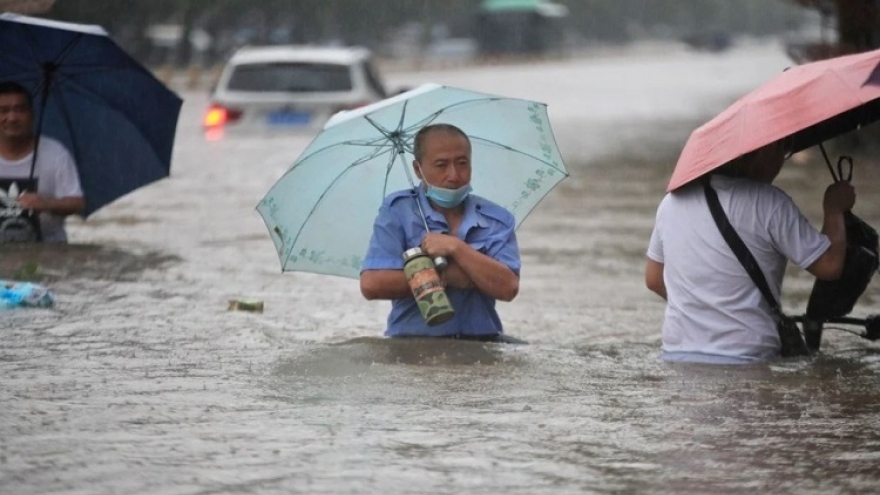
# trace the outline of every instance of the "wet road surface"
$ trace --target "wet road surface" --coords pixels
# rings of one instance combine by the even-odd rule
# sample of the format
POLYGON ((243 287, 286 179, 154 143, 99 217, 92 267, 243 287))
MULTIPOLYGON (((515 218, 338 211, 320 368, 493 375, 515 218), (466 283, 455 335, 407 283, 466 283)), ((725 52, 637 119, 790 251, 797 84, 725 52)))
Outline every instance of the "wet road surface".
MULTIPOLYGON (((749 46, 718 56, 670 50, 535 66, 387 75, 393 86, 428 80, 546 101, 571 175, 529 217, 518 232, 524 265, 519 298, 499 307, 507 331, 529 345, 504 345, 457 341, 387 340, 380 338, 389 304, 362 300, 356 281, 301 273, 281 273, 274 249, 254 206, 309 141, 310 134, 204 139, 198 126, 206 95, 186 92, 171 178, 124 198, 85 221, 70 221, 71 246, 0 250, 0 278, 30 273, 52 287, 59 301, 54 309, 0 312, 0 494, 411 493, 440 494, 677 493, 874 493, 880 477, 880 346, 842 332, 827 331, 821 356, 754 366, 667 365, 657 360, 663 303, 643 287, 644 253, 656 209, 678 153, 691 129, 788 63, 778 45, 749 46), (256 298, 265 303, 264 313, 227 312, 229 299, 256 298)), ((778 182, 818 225, 823 191, 830 179, 822 163, 806 152, 785 168, 778 182)), ((857 160, 858 215, 880 226, 880 168, 857 160)), ((793 268, 784 286, 784 307, 802 313, 813 281, 793 268)), ((876 279, 853 315, 877 312, 880 295, 876 279)))

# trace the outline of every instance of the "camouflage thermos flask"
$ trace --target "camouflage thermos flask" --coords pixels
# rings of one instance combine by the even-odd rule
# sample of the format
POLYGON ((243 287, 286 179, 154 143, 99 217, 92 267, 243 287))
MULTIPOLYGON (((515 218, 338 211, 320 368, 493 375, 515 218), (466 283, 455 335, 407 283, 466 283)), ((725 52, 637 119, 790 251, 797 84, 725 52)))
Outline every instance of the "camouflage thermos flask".
POLYGON ((443 284, 431 258, 418 247, 405 251, 403 255, 404 261, 404 270, 408 283, 422 315, 428 325, 433 326, 446 322, 456 313, 446 294, 443 284))

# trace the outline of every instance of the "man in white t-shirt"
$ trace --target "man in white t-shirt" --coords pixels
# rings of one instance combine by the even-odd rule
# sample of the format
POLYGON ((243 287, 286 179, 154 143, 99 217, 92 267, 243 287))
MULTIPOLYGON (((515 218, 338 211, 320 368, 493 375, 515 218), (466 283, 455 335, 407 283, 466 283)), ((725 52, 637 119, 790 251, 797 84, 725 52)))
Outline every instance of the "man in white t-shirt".
MULTIPOLYGON (((666 300, 667 305, 662 332, 662 356, 663 360, 733 364, 765 361, 779 356, 780 342, 770 306, 724 239, 712 217, 701 182, 697 181, 666 195, 658 208, 655 225, 647 251, 646 286, 666 300)), ((846 233, 843 215, 855 202, 855 192, 848 182, 843 181, 830 185, 824 195, 824 223, 820 234, 802 214, 787 194, 772 185, 784 162, 785 151, 781 142, 775 142, 746 155, 718 169, 709 178, 730 223, 758 262, 772 292, 778 301, 787 260, 823 280, 839 279, 845 258, 846 233)))
POLYGON ((67 242, 64 221, 67 215, 83 213, 85 203, 75 162, 71 154, 60 142, 45 136, 40 136, 36 162, 32 163, 37 140, 34 131, 34 119, 31 96, 25 88, 15 82, 0 82, 0 187, 0 230, 8 230, 6 238, 11 239, 15 237, 11 232, 17 230, 19 221, 18 214, 21 210, 29 210, 38 214, 41 237, 44 242, 67 242), (36 191, 27 190, 31 178, 36 179, 37 185, 36 191))

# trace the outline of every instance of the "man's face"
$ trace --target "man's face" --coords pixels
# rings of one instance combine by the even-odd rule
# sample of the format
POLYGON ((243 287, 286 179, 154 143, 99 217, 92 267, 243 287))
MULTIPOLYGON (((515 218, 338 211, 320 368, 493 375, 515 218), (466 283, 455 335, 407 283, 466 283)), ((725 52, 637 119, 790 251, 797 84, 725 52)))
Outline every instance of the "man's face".
POLYGON ((18 93, 5 93, 0 95, 0 139, 12 139, 29 137, 32 133, 33 115, 26 96, 18 93))
POLYGON ((468 141, 463 137, 455 133, 440 131, 436 131, 425 136, 421 149, 423 158, 418 162, 420 166, 414 166, 415 172, 418 177, 433 186, 451 189, 457 189, 470 183, 471 177, 471 149, 468 141))

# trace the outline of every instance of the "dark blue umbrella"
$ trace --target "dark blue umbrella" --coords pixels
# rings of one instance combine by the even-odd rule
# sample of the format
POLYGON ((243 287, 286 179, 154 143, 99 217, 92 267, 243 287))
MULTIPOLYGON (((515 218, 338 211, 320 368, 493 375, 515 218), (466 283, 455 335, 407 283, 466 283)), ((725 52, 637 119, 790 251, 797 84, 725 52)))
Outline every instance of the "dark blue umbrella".
POLYGON ((100 26, 65 23, 11 14, 1 14, 0 20, 0 80, 13 80, 33 90, 38 131, 61 141, 70 151, 76 160, 86 203, 84 217, 135 189, 168 176, 176 127, 182 100, 116 44, 100 26))

